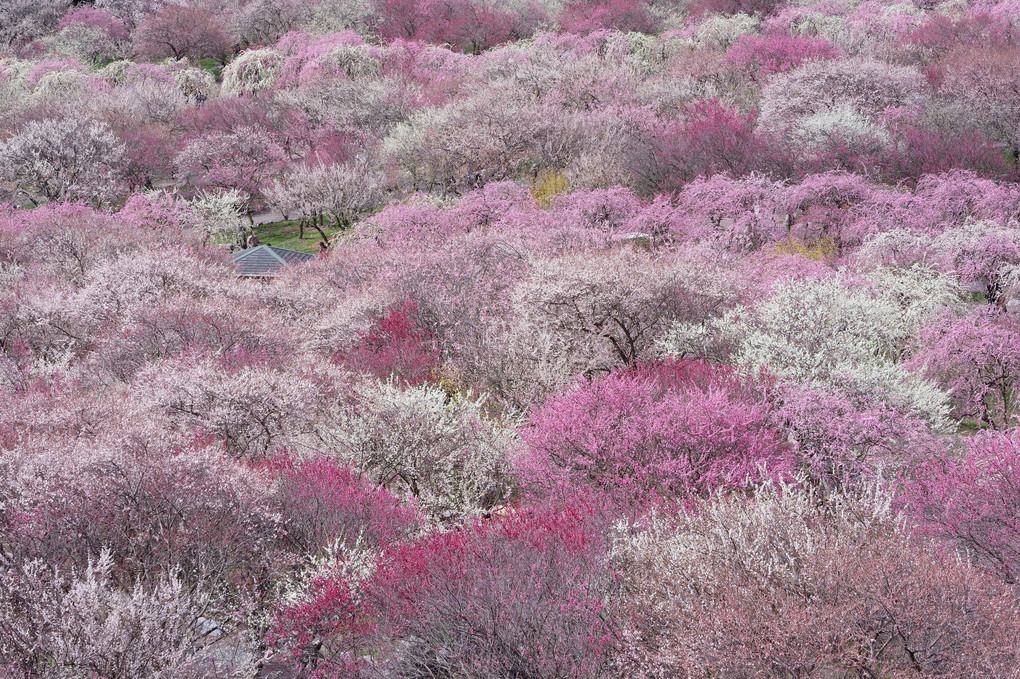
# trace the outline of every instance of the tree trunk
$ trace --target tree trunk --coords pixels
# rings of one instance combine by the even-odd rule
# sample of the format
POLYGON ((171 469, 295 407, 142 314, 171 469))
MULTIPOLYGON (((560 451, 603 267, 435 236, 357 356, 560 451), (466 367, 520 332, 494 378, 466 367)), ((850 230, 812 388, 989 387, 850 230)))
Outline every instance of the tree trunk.
POLYGON ((319 233, 321 237, 323 242, 328 242, 328 236, 321 227, 321 226, 317 224, 313 224, 315 230, 319 233))

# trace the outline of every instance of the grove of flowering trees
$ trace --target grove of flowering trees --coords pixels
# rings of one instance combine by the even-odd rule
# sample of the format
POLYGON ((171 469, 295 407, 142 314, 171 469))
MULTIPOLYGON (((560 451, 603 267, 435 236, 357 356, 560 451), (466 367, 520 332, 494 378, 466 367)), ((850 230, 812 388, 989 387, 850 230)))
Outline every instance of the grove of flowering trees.
POLYGON ((0 676, 21 679, 300 679, 797 679, 1020 678, 1020 3, 1005 1, 749 0, 0 0, 0 676), (239 278, 230 254, 255 240, 320 254, 263 279, 239 278))

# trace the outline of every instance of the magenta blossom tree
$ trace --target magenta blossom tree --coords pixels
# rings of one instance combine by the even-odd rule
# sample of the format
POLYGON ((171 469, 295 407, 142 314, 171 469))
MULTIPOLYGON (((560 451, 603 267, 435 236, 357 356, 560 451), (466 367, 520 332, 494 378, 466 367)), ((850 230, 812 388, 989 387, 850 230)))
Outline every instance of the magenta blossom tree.
POLYGON ((642 366, 581 383, 551 398, 532 416, 523 436, 527 448, 520 464, 526 480, 546 489, 555 484, 581 484, 603 489, 623 505, 661 500, 681 501, 722 488, 740 488, 767 479, 781 478, 792 470, 792 460, 782 436, 768 425, 768 407, 763 399, 769 382, 697 361, 666 361, 642 366))
POLYGON ((817 59, 834 59, 840 56, 840 51, 824 39, 799 37, 782 34, 772 34, 767 36, 749 35, 741 36, 729 49, 726 54, 726 63, 740 69, 746 69, 761 76, 768 76, 774 73, 790 71, 806 61, 817 59))
POLYGON ((968 440, 960 456, 934 456, 921 463, 909 478, 900 499, 915 520, 917 528, 924 534, 946 539, 958 547, 963 554, 1013 584, 1020 578, 1020 438, 1016 429, 1006 432, 987 433, 968 440))

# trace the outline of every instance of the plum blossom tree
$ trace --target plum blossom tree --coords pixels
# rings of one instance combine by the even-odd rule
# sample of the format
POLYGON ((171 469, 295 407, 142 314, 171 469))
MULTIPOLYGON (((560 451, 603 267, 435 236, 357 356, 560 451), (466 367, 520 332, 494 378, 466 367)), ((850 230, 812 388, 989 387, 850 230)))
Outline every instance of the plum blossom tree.
POLYGON ((384 38, 414 40, 443 44, 476 54, 509 40, 528 36, 542 19, 549 20, 541 11, 538 4, 494 2, 490 0, 378 0, 374 4, 379 17, 378 31, 384 38))
POLYGON ((409 671, 423 667, 449 668, 470 677, 493 678, 526 670, 536 677, 577 677, 582 679, 609 676, 614 637, 612 567, 601 560, 602 541, 592 509, 577 501, 561 507, 523 507, 491 523, 476 522, 463 532, 439 534, 397 550, 378 572, 373 588, 392 631, 412 642, 400 663, 409 671))
POLYGON ((658 501, 682 501, 720 489, 738 488, 770 478, 782 478, 790 469, 790 461, 781 436, 768 425, 769 407, 762 402, 767 386, 727 369, 691 361, 665 361, 581 383, 553 397, 533 414, 524 435, 527 450, 521 462, 525 480, 544 488, 573 483, 589 484, 605 492, 623 508, 658 501))
POLYGON ((783 165, 782 158, 774 153, 768 140, 756 133, 755 126, 756 111, 745 114, 725 107, 714 99, 694 102, 685 112, 684 119, 665 125, 663 129, 654 131, 650 144, 651 154, 646 167, 639 165, 635 168, 643 183, 656 192, 677 192, 685 184, 698 177, 707 177, 725 173, 738 177, 757 171, 774 169, 769 165, 783 165))
POLYGON ((880 116, 889 109, 912 106, 920 99, 921 75, 913 69, 860 58, 855 59, 807 61, 796 69, 773 76, 762 90, 760 122, 763 129, 772 132, 818 156, 824 165, 847 166, 850 171, 859 171, 860 167, 854 164, 858 157, 876 153, 887 145, 888 137, 880 116))
POLYGON ((220 193, 202 192, 189 204, 196 215, 195 225, 201 230, 206 238, 218 242, 232 243, 240 247, 245 247, 247 231, 245 223, 242 219, 247 203, 246 196, 236 189, 220 193))
POLYGON ((28 123, 19 132, 0 144, 0 159, 8 196, 20 202, 27 200, 37 205, 46 201, 80 201, 100 205, 111 201, 120 194, 120 162, 126 149, 103 122, 86 117, 76 119, 45 119, 28 123))
POLYGON ((631 32, 651 32, 654 28, 654 20, 648 9, 648 3, 643 0, 574 0, 565 3, 560 20, 564 30, 575 33, 586 34, 596 31, 608 29, 631 32))
POLYGON ((151 13, 163 4, 163 0, 95 0, 93 4, 95 8, 108 12, 123 21, 130 30, 134 30, 144 16, 151 13))
POLYGON ((1017 267, 1020 262, 1020 234, 1013 226, 1003 226, 991 220, 969 220, 955 228, 941 229, 937 216, 933 216, 937 230, 934 236, 930 233, 932 225, 924 224, 921 229, 895 228, 868 236, 859 252, 861 258, 888 262, 906 266, 922 263, 933 263, 962 282, 980 284, 989 304, 1004 306, 1015 283, 1017 267))
POLYGON ((292 415, 306 403, 325 403, 329 392, 328 386, 306 375, 303 380, 279 370, 272 355, 248 354, 244 350, 225 355, 225 359, 238 358, 230 369, 218 369, 221 364, 215 357, 196 352, 185 353, 177 358, 148 366, 136 377, 140 391, 150 399, 150 405, 156 412, 165 412, 177 426, 200 434, 205 433, 218 439, 228 453, 241 458, 257 460, 287 448, 305 448, 311 445, 313 416, 301 418, 292 415))
POLYGON ((836 59, 840 56, 839 51, 824 39, 793 36, 781 34, 773 34, 768 36, 748 35, 741 36, 726 52, 726 62, 737 68, 748 69, 757 75, 765 77, 775 73, 782 73, 798 68, 804 61, 836 59))
POLYGON ((788 236, 787 226, 789 210, 783 203, 785 188, 780 183, 759 174, 736 178, 724 174, 695 179, 685 186, 676 197, 670 211, 663 216, 663 230, 668 238, 684 241, 709 242, 735 252, 759 250, 788 236))
POLYGON ((980 45, 954 51, 940 65, 941 80, 940 93, 966 107, 968 117, 1005 145, 1008 153, 1015 162, 1020 152, 1020 95, 1011 74, 1020 66, 1020 51, 1015 47, 1004 48, 980 45))
POLYGON ((601 554, 606 547, 592 506, 576 498, 559 506, 522 507, 496 519, 473 521, 462 530, 435 533, 392 548, 367 567, 340 567, 316 580, 300 600, 279 612, 273 640, 328 676, 375 670, 384 662, 402 675, 427 671, 490 679, 526 671, 539 678, 572 677, 583 679, 610 676, 615 639, 613 570, 601 554), (325 655, 313 652, 322 647, 337 651, 325 655))
POLYGON ((178 152, 174 159, 175 168, 188 182, 199 188, 225 190, 238 189, 249 198, 248 211, 252 211, 261 205, 263 191, 271 178, 278 173, 285 159, 285 153, 269 130, 259 126, 241 126, 229 132, 213 133, 192 140, 178 152))
POLYGON ((403 388, 394 383, 369 380, 357 384, 351 402, 345 403, 322 429, 322 451, 363 473, 398 496, 416 498, 422 511, 434 519, 456 522, 506 503, 513 488, 508 455, 514 436, 505 424, 491 420, 486 414, 484 400, 464 394, 451 395, 439 387, 428 384, 403 388))
POLYGON ((436 379, 440 370, 440 354, 432 344, 429 333, 418 325, 418 305, 411 299, 396 307, 383 317, 379 318, 371 329, 361 335, 352 347, 338 351, 335 360, 352 370, 366 372, 382 380, 393 378, 414 386, 436 379))
POLYGON ((414 535, 418 529, 419 516, 414 506, 402 502, 387 491, 374 485, 357 471, 326 458, 316 458, 303 461, 285 458, 272 464, 277 468, 277 484, 287 541, 295 546, 300 554, 315 554, 334 548, 338 544, 368 550, 378 550, 414 535))
POLYGON ((1000 144, 987 134, 979 129, 968 128, 944 131, 916 119, 915 115, 909 113, 898 120, 889 120, 890 145, 879 160, 886 180, 892 182, 904 179, 915 183, 925 176, 960 168, 972 169, 987 177, 1011 178, 1015 172, 1008 159, 1001 151, 1000 144))
POLYGON ((815 388, 783 383, 778 390, 779 402, 771 414, 773 426, 786 433, 797 459, 797 467, 807 480, 818 484, 822 493, 837 490, 857 491, 873 483, 879 478, 893 474, 925 455, 935 454, 941 450, 940 443, 921 419, 911 414, 901 412, 870 396, 836 387, 815 388))
POLYGON ((43 36, 54 28, 68 9, 71 0, 11 0, 0 7, 0 45, 10 48, 29 42, 43 36))
POLYGON ((310 9, 311 15, 304 24, 306 30, 313 29, 327 33, 332 32, 352 31, 367 37, 373 34, 378 30, 380 19, 379 13, 381 8, 374 3, 366 3, 359 0, 323 0, 310 9))
POLYGON ((836 672, 851 676, 942 676, 974 673, 1007 678, 1017 655, 1015 592, 929 543, 912 539, 882 493, 833 496, 823 503, 810 490, 787 487, 766 487, 755 492, 753 501, 733 496, 716 498, 690 513, 660 517, 619 541, 631 624, 622 634, 628 645, 623 653, 628 673, 649 676, 717 674, 739 676, 774 674, 821 678, 836 672))
POLYGON ((944 538, 956 545, 965 557, 1010 583, 1015 583, 1020 574, 1020 454, 1016 430, 986 433, 967 440, 961 456, 933 456, 923 460, 909 472, 900 500, 922 534, 944 538))
POLYGON ((258 0, 244 4, 231 18, 231 32, 240 47, 254 47, 273 43, 282 36, 310 19, 315 9, 295 0, 258 0))
POLYGON ((879 398, 899 409, 911 409, 937 428, 946 426, 948 411, 947 395, 932 383, 905 369, 901 363, 914 333, 927 321, 936 317, 945 306, 957 303, 953 288, 935 272, 919 267, 908 270, 875 272, 872 276, 887 282, 873 285, 836 278, 790 282, 774 285, 771 297, 751 308, 738 307, 704 324, 676 323, 659 343, 661 352, 679 357, 704 356, 733 360, 742 365, 765 368, 779 377, 810 385, 851 384, 854 389, 879 398), (922 284, 892 285, 898 279, 922 284))
POLYGON ((1018 405, 1016 388, 1020 382, 1020 325, 1011 314, 994 306, 987 306, 961 317, 948 314, 921 330, 918 336, 919 348, 909 363, 924 374, 929 376, 950 393, 957 417, 973 418, 984 426, 1000 429, 1008 429, 1015 425, 1018 405))
POLYGON ((306 222, 318 230, 325 241, 326 236, 322 228, 330 223, 336 228, 347 229, 364 213, 377 206, 382 198, 382 175, 373 170, 370 162, 364 158, 347 163, 337 163, 332 165, 294 168, 267 188, 267 200, 279 207, 288 215, 294 215, 301 219, 301 237, 306 222))
MULTIPOLYGON (((151 585, 138 584, 126 589, 118 587, 111 576, 113 557, 109 551, 105 551, 79 573, 65 574, 50 572, 38 562, 9 570, 3 574, 4 590, 0 597, 0 619, 4 622, 0 637, 0 661, 13 659, 17 668, 31 676, 100 676, 115 679, 137 676, 168 677, 185 673, 200 672, 207 659, 197 652, 199 643, 208 630, 202 630, 203 615, 208 613, 210 598, 209 592, 187 588, 174 571, 151 585)), ((239 663, 208 676, 228 678, 245 676, 251 668, 239 663)))
POLYGON ((520 303, 539 328, 546 328, 569 339, 581 361, 579 372, 602 371, 620 364, 632 364, 650 358, 656 339, 676 319, 702 320, 715 315, 728 300, 726 291, 716 288, 681 261, 672 261, 667 257, 634 251, 625 246, 597 260, 582 255, 570 255, 537 264, 531 280, 519 289, 520 303))
POLYGON ((266 49, 250 49, 245 51, 230 63, 223 71, 223 92, 241 95, 252 95, 270 88, 274 85, 277 74, 283 64, 284 59, 276 50, 266 49))
POLYGON ((497 98, 494 92, 483 91, 471 100, 437 109, 426 109, 413 115, 408 122, 397 126, 383 142, 384 159, 399 164, 415 188, 430 190, 438 189, 449 194, 457 194, 478 188, 488 182, 505 180, 514 176, 526 162, 530 137, 537 133, 531 123, 538 123, 534 112, 521 105, 517 97, 510 94, 497 98))
MULTIPOLYGON (((18 494, 10 509, 20 517, 8 545, 17 558, 39 558, 61 571, 82 570, 105 549, 114 559, 110 576, 120 584, 155 582, 170 569, 183 569, 179 577, 187 586, 197 586, 204 577, 215 581, 229 572, 243 576, 218 594, 218 602, 230 598, 235 604, 259 594, 259 589, 267 586, 276 541, 280 538, 279 517, 272 514, 272 498, 264 478, 241 464, 232 463, 212 447, 196 446, 179 451, 141 452, 114 448, 93 440, 92 451, 79 450, 79 459, 70 464, 55 459, 51 447, 21 448, 14 479, 5 479, 5 490, 18 494), (63 487, 67 494, 58 500, 50 494, 63 487), (27 478, 35 472, 37 480, 29 485, 27 478), (148 526, 144 532, 135 531, 139 524, 148 526), (174 486, 185 480, 188 490, 174 486), (162 457, 170 461, 164 466, 157 461, 162 457)), ((74 398, 50 391, 65 403, 74 398)), ((129 430, 137 424, 120 420, 129 430)))
POLYGON ((708 14, 735 15, 740 14, 765 17, 775 12, 781 4, 775 0, 701 0, 693 3, 689 10, 692 15, 697 16, 708 14))
POLYGON ((208 9, 196 4, 166 3, 141 19, 134 33, 134 47, 140 54, 155 58, 165 57, 198 59, 206 57, 223 58, 230 48, 230 39, 223 26, 208 9))
POLYGON ((119 19, 105 11, 83 6, 70 12, 63 17, 58 25, 59 31, 57 37, 60 50, 84 60, 97 62, 111 61, 125 54, 129 35, 127 28, 119 19))

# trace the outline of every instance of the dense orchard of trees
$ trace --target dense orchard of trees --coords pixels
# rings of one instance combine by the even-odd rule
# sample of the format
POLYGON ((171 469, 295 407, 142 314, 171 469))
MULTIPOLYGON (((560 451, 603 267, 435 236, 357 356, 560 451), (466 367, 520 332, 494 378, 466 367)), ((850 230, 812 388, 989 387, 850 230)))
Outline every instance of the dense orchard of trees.
POLYGON ((781 679, 1020 678, 1020 4, 1009 2, 690 0, 0 0, 0 676, 22 679, 252 678, 367 679, 781 679), (236 278, 227 246, 243 245, 264 212, 300 222, 301 238, 329 241, 321 256, 262 281, 236 278))

